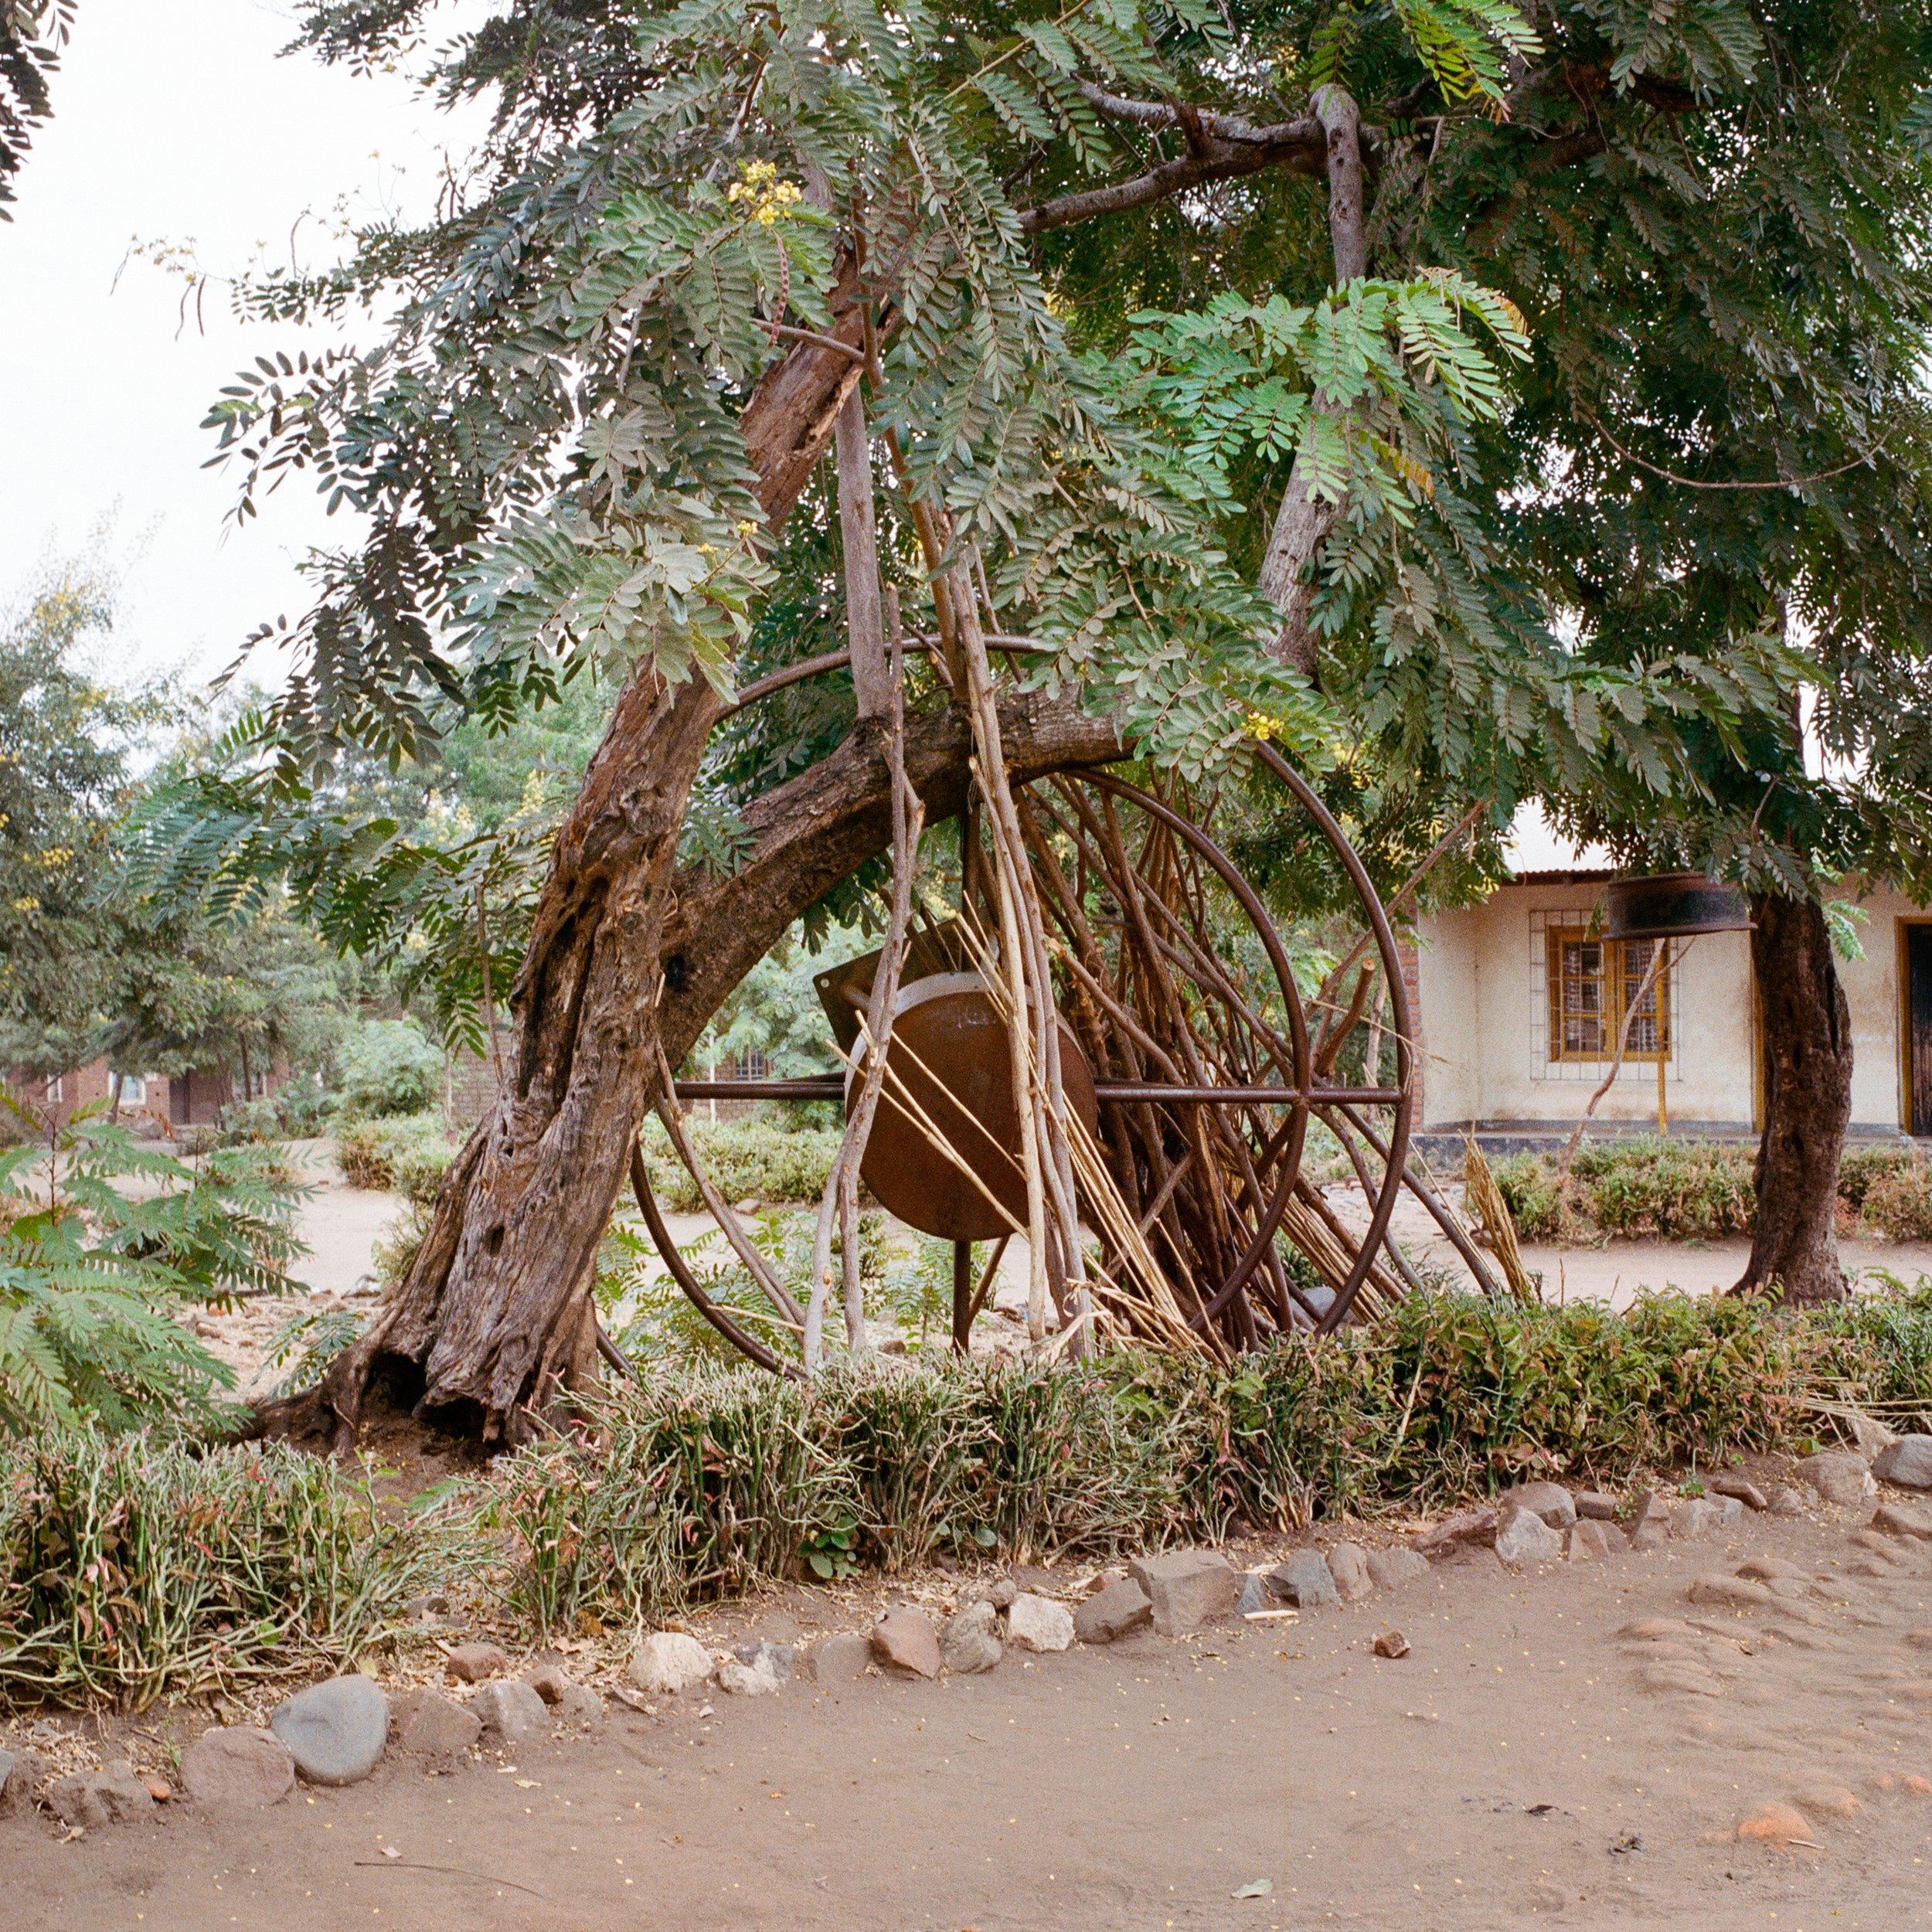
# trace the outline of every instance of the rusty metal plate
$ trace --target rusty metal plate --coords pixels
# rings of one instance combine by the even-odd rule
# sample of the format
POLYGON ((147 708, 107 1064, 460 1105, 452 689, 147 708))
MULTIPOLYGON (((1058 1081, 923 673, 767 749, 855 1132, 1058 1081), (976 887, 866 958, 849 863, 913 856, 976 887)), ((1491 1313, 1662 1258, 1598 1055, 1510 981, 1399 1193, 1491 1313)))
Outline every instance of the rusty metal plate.
MULTIPOLYGON (((878 949, 815 975, 813 983, 841 1051, 849 1056, 858 1042, 859 1019, 867 1009, 882 953, 878 949)), ((968 954, 955 919, 935 927, 923 928, 910 938, 900 977, 901 990, 935 975, 961 971, 969 968, 968 954)))
MULTIPOLYGON (((861 1169, 866 1185, 883 1207, 921 1232, 956 1241, 992 1240, 1011 1232, 1010 1224, 930 1138, 935 1128, 1022 1230, 1027 1223, 1027 1206, 1007 1029, 976 974, 942 971, 902 988, 888 1057, 888 1070, 861 1169)), ((1097 1133, 1097 1107, 1090 1067, 1063 1019, 1058 1026, 1063 1083, 1068 1102, 1091 1133, 1097 1133)), ((858 1083, 849 1082, 848 1106, 858 1083)))
POLYGON ((1698 872, 1682 872, 1615 879, 1606 887, 1603 934, 1606 939, 1644 939, 1686 937, 1750 929, 1746 901, 1735 887, 1714 882, 1698 872))

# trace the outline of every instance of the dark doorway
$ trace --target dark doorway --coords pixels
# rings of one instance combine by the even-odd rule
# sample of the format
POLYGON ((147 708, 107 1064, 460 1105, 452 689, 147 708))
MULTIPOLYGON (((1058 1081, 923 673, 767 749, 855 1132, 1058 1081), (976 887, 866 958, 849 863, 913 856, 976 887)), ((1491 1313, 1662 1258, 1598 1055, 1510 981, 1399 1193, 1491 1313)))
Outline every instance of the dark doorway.
POLYGON ((1908 1126, 1913 1136, 1932 1136, 1932 923, 1910 924, 1905 927, 1905 978, 1908 1126))

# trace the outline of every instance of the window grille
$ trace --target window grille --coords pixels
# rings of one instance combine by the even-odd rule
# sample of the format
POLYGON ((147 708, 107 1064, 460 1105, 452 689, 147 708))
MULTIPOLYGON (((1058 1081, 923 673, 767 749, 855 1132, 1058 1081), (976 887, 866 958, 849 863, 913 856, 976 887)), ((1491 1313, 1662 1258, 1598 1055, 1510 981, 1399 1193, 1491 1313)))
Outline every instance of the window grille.
POLYGON ((1658 941, 1605 940, 1591 930, 1588 913, 1560 910, 1531 914, 1531 968, 1539 1012, 1534 1023, 1532 1075, 1535 1078, 1595 1081, 1615 1054, 1619 1030, 1628 1012, 1631 1024, 1624 1059, 1628 1066, 1655 1066, 1661 1059, 1670 1074, 1677 1071, 1678 957, 1675 951, 1657 981, 1644 989, 1658 941))

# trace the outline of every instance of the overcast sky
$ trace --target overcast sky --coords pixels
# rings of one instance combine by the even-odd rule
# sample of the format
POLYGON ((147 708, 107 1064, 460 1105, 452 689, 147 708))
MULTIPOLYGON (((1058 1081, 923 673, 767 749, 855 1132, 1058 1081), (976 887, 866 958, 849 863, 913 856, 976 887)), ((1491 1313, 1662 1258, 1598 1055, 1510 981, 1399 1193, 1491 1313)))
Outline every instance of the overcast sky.
MULTIPOLYGON (((303 345, 297 331, 243 328, 230 318, 224 292, 210 287, 202 307, 206 333, 179 312, 182 284, 144 260, 124 262, 131 240, 192 243, 203 265, 219 273, 245 267, 261 243, 286 260, 291 226, 307 208, 325 215, 346 195, 353 213, 426 208, 433 199, 440 145, 462 144, 464 131, 415 97, 401 78, 358 79, 301 56, 276 57, 293 32, 287 6, 258 0, 81 0, 76 34, 54 83, 55 120, 39 134, 18 185, 12 223, 0 223, 0 605, 11 602, 49 554, 81 548, 102 518, 114 517, 114 550, 129 565, 123 635, 129 667, 182 665, 200 674, 225 666, 255 624, 298 607, 303 594, 291 565, 308 542, 339 540, 304 481, 292 480, 243 531, 224 526, 235 488, 226 472, 201 469, 213 440, 197 427, 220 386, 258 351, 303 345)), ((296 237, 308 266, 332 252, 322 227, 311 221, 296 237)))

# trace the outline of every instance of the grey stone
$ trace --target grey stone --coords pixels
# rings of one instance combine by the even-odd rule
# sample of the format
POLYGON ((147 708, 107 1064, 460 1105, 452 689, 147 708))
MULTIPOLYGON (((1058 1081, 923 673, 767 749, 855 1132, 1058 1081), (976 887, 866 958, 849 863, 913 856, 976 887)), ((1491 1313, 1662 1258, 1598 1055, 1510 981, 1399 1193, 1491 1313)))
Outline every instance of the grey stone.
POLYGON ((1652 1519, 1637 1520, 1630 1525, 1628 1532, 1628 1546, 1634 1552, 1646 1553, 1662 1546, 1668 1535, 1667 1524, 1652 1519))
POLYGON ((792 1674, 797 1654, 793 1647, 760 1641, 741 1646, 719 1669, 719 1687, 732 1695, 756 1696, 775 1693, 792 1674))
POLYGON ((451 1677, 465 1683, 482 1682, 507 1670, 509 1665, 508 1655, 500 1646, 492 1643, 478 1642, 459 1645, 450 1651, 446 1659, 446 1668, 451 1677))
POLYGON ((697 1639, 682 1632, 658 1631, 645 1635, 634 1650, 628 1668, 632 1680, 645 1692, 659 1695, 677 1695, 705 1682, 711 1674, 712 1658, 697 1639))
POLYGON ((1133 1559, 1128 1565, 1130 1577, 1148 1597, 1155 1629, 1163 1636, 1178 1637, 1233 1614, 1240 1592, 1240 1573, 1216 1552, 1196 1548, 1133 1559))
POLYGON ((271 1730, 248 1726, 210 1728, 187 1748, 181 1759, 181 1778, 186 1795, 203 1809, 224 1811, 264 1808, 285 1800, 294 1787, 295 1762, 287 1746, 271 1730))
POLYGON ((1355 1544, 1344 1542, 1327 1553, 1327 1563, 1338 1594, 1343 1602, 1354 1602, 1369 1594, 1373 1587, 1363 1550, 1355 1544))
POLYGON ((1003 1650, 998 1633, 998 1612, 991 1603, 982 1600, 965 1607, 947 1619, 940 1636, 940 1652, 945 1668, 956 1674, 976 1674, 992 1669, 1002 1661, 1003 1650))
POLYGON ((1497 1498, 1498 1519, 1512 1506, 1532 1512, 1553 1529, 1566 1529, 1577 1522, 1579 1513, 1570 1492, 1552 1481, 1537 1480, 1518 1485, 1497 1498))
POLYGON ((1754 1512, 1764 1512, 1768 1506, 1767 1496, 1759 1488, 1737 1471, 1721 1472, 1706 1479, 1706 1488, 1714 1495, 1733 1498, 1754 1512))
POLYGON ((1076 1634, 1080 1642, 1090 1645, 1107 1645, 1152 1621, 1152 1600, 1138 1583, 1130 1577, 1111 1585, 1078 1605, 1074 1614, 1076 1634))
POLYGON ((1257 1573, 1244 1573, 1240 1594, 1236 1604, 1236 1614, 1243 1617, 1275 1607, 1275 1604, 1272 1592, 1267 1587, 1264 1576, 1257 1573))
POLYGON ((1017 1648, 1037 1654, 1058 1653, 1070 1648, 1074 1640, 1073 1615, 1062 1604, 1032 1592, 1021 1592, 1015 1596, 1007 1612, 1007 1640, 1017 1648))
POLYGON ((546 1662, 528 1673, 525 1679, 548 1706, 555 1706, 560 1702, 566 1689, 571 1687, 573 1681, 558 1664, 546 1662))
POLYGON ((1880 1452, 1871 1464, 1873 1476, 1897 1485, 1920 1490, 1932 1489, 1932 1435, 1910 1434, 1901 1437, 1880 1452))
POLYGON ((1512 1569, 1528 1563, 1561 1560, 1566 1552, 1563 1536, 1532 1509, 1521 1507, 1511 1509, 1500 1517, 1494 1549, 1499 1560, 1512 1569))
POLYGON ((527 1684, 515 1679, 502 1679, 483 1685, 469 1700, 468 1708, 480 1722, 482 1741, 494 1747, 512 1748, 546 1735, 549 1723, 549 1711, 539 1696, 527 1684))
POLYGON ((310 1688, 279 1706, 270 1716, 270 1727, 288 1749, 299 1774, 311 1783, 341 1786, 359 1781, 373 1770, 386 1743, 389 1721, 389 1701, 379 1688, 366 1676, 355 1672, 310 1688))
POLYGON ((856 1633, 841 1633, 826 1638, 811 1647, 805 1659, 805 1668, 813 1680, 823 1685, 855 1681, 862 1677, 872 1663, 873 1653, 869 1638, 856 1633))
POLYGON ((1487 1507, 1455 1512, 1428 1530, 1418 1540, 1415 1548, 1426 1558, 1444 1553, 1458 1543, 1492 1543, 1499 1522, 1497 1510, 1487 1507))
POLYGON ((1804 1500, 1798 1491, 1787 1485, 1777 1485, 1767 1492, 1767 1513, 1781 1516, 1794 1516, 1804 1514, 1804 1500))
POLYGON ((391 1707, 391 1741, 402 1754, 434 1761, 444 1760, 468 1753, 478 1743, 481 1726, 478 1714, 436 1689, 423 1687, 405 1691, 396 1698, 391 1707))
POLYGON ((588 1687, 573 1683, 567 1687, 554 1709, 556 1721, 573 1726, 578 1730, 593 1732, 600 1730, 607 1717, 607 1706, 602 1696, 588 1687))
POLYGON ((148 1787, 125 1761, 105 1765, 100 1771, 70 1776, 56 1782, 49 1797, 56 1812, 69 1827, 93 1830, 153 1812, 155 1801, 148 1787))
POLYGON ((1570 1493, 1579 1519, 1600 1521, 1612 1521, 1618 1512, 1616 1498, 1607 1493, 1594 1490, 1578 1490, 1570 1493))
POLYGON ((1798 1466, 1799 1474, 1825 1502, 1842 1506, 1855 1506, 1876 1492, 1869 1464, 1863 1456, 1849 1451, 1825 1451, 1803 1458, 1798 1466))
POLYGON ((1294 1551, 1267 1574, 1268 1586, 1278 1597, 1301 1608, 1339 1606, 1341 1598, 1332 1574, 1318 1549, 1304 1549, 1294 1551))
POLYGON ((1563 1533, 1566 1553, 1572 1562, 1605 1559, 1623 1546, 1623 1539, 1617 1536, 1612 1526, 1599 1519, 1583 1518, 1563 1533))
POLYGON ((873 1628, 869 1638, 874 1655, 879 1662, 902 1673, 929 1679, 938 1677, 942 1663, 938 1634, 930 1620, 922 1614, 906 1608, 889 1611, 873 1628))
POLYGON ((780 1682, 787 1681, 793 1675, 798 1656, 795 1645, 759 1640, 738 1648, 735 1654, 737 1660, 766 1672, 780 1682))
POLYGON ((1872 1521, 1876 1529, 1896 1536, 1932 1541, 1932 1515, 1906 1505, 1880 1504, 1872 1521))
POLYGON ((1672 1509, 1669 1521, 1669 1534, 1675 1540, 1696 1540, 1714 1533, 1722 1525, 1722 1515, 1716 1502, 1709 1498, 1698 1498, 1680 1502, 1672 1509))
POLYGON ((1366 1567, 1372 1582, 1380 1589, 1396 1589, 1428 1574, 1430 1567, 1427 1560, 1407 1547, 1396 1546, 1371 1549, 1367 1554, 1366 1567))
POLYGON ((47 1761, 39 1753, 30 1750, 14 1753, 0 1750, 0 1817, 32 1811, 35 1802, 35 1793, 50 1769, 47 1761))

